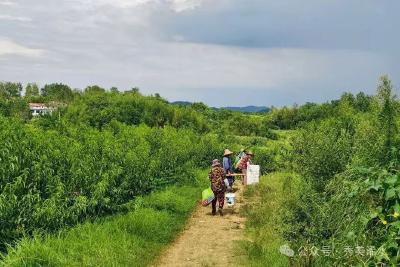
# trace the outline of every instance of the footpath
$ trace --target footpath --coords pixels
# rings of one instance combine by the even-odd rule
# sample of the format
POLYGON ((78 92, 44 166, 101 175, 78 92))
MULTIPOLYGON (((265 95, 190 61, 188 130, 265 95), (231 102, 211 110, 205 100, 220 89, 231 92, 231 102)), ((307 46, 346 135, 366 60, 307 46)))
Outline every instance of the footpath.
POLYGON ((243 202, 243 188, 239 181, 235 181, 236 196, 235 205, 228 208, 225 201, 224 214, 222 218, 218 213, 215 217, 211 215, 211 207, 202 207, 200 204, 189 220, 185 229, 171 246, 164 251, 155 266, 172 266, 176 267, 183 266, 234 266, 239 261, 238 257, 244 257, 238 254, 240 250, 236 249, 239 240, 243 240, 244 236, 245 218, 240 216, 239 212, 243 202))

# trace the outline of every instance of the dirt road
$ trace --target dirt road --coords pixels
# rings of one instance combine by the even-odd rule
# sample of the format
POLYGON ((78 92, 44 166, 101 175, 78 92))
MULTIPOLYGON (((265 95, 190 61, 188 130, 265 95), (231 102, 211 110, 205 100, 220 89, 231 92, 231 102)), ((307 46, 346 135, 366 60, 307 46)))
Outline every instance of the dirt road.
POLYGON ((223 217, 219 215, 211 216, 211 207, 203 207, 199 206, 190 219, 186 228, 177 239, 162 255, 156 266, 222 266, 235 266, 238 261, 238 257, 242 257, 235 248, 237 241, 244 238, 244 222, 245 218, 239 216, 239 211, 242 204, 242 197, 243 189, 241 185, 237 185, 241 182, 236 182, 236 202, 233 208, 225 206, 225 213, 223 217))

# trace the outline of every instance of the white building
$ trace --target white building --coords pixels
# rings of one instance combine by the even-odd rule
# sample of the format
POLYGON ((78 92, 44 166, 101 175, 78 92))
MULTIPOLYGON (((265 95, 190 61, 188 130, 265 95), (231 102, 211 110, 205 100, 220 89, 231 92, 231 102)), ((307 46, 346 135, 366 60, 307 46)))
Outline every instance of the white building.
POLYGON ((43 103, 29 103, 30 110, 31 112, 33 117, 34 117, 38 116, 52 113, 52 112, 54 109, 50 107, 43 103))

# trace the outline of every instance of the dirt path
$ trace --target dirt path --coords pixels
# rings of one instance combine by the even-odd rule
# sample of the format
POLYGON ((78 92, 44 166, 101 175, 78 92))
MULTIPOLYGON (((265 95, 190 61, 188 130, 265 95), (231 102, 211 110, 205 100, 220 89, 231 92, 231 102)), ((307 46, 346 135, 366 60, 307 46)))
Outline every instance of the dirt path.
POLYGON ((225 213, 223 217, 219 215, 211 216, 211 207, 203 207, 199 206, 190 219, 185 229, 177 239, 162 255, 157 266, 234 266, 237 261, 237 257, 241 257, 235 248, 237 241, 244 238, 244 224, 245 218, 239 216, 240 207, 243 203, 242 198, 243 189, 239 182, 235 182, 236 190, 236 202, 234 207, 227 207, 225 203, 225 213))

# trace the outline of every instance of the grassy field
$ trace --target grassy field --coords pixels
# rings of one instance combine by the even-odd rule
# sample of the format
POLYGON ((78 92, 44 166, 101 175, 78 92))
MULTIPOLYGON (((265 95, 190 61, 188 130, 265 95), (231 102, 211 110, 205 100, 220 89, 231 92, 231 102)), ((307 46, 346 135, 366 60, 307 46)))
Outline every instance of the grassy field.
POLYGON ((241 265, 250 266, 288 266, 288 258, 279 253, 279 248, 286 243, 282 237, 281 217, 283 214, 283 210, 284 201, 291 197, 291 188, 292 180, 295 176, 290 173, 281 173, 277 172, 262 177, 259 184, 252 186, 248 186, 245 192, 245 205, 242 211, 243 215, 247 217, 247 223, 246 227, 247 235, 247 240, 242 242, 240 250, 245 251, 247 258, 241 265))
POLYGON ((67 231, 62 232, 57 236, 36 237, 32 239, 23 239, 16 248, 10 248, 8 254, 0 261, 0 266, 145 266, 151 264, 157 257, 163 248, 170 243, 185 224, 188 217, 197 204, 199 197, 199 187, 171 187, 163 191, 154 193, 148 196, 136 199, 136 201, 131 203, 130 212, 126 214, 111 217, 90 223, 86 223, 67 231))

